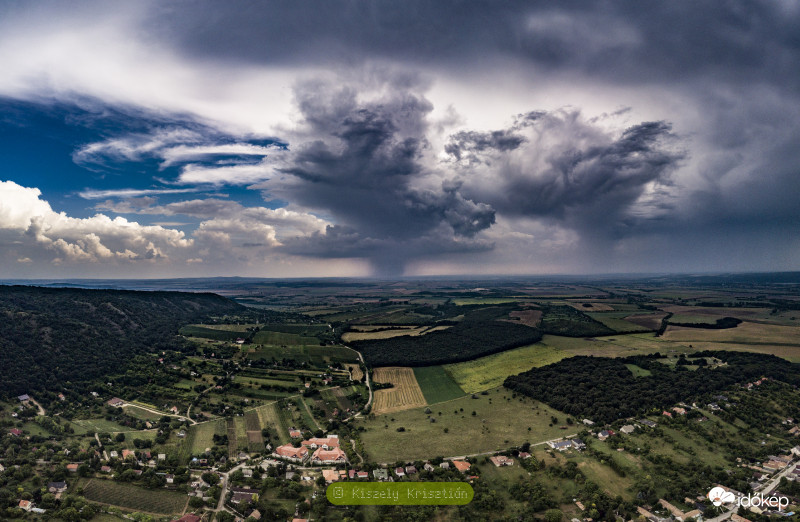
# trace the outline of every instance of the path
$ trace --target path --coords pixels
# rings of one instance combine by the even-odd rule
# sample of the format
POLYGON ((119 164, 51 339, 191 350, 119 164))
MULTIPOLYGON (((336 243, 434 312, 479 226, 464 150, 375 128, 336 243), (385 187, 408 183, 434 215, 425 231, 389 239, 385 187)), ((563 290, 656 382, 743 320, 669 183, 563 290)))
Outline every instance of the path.
POLYGON ((355 454, 357 455, 360 460, 360 464, 363 466, 364 465, 364 461, 363 457, 359 454, 356 448, 356 442, 354 439, 350 439, 351 445, 355 454))
POLYGON ((38 410, 38 414, 36 415, 42 416, 46 415, 45 409, 35 400, 31 397, 29 401, 37 406, 38 410))
POLYGON ((137 404, 124 401, 120 407, 124 408, 125 406, 138 408, 148 412, 163 416, 175 417, 179 419, 188 421, 192 424, 198 424, 194 420, 181 415, 163 412, 152 408, 147 407, 137 404))

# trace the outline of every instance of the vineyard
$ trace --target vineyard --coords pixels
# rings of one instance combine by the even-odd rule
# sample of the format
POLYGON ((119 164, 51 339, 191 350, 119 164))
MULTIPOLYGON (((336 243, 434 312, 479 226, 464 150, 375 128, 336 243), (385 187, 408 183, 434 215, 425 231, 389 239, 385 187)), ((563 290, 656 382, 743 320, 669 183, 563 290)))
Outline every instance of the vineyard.
POLYGON ((84 496, 91 501, 112 505, 128 509, 158 514, 168 514, 183 513, 189 499, 183 494, 162 490, 147 490, 132 485, 115 482, 110 480, 92 479, 84 486, 84 496))
POLYGON ((252 453, 261 452, 264 448, 264 440, 261 431, 261 424, 258 412, 254 410, 250 410, 244 416, 247 439, 248 447, 248 452, 252 453))
POLYGON ((376 383, 393 383, 393 388, 377 390, 374 395, 373 413, 378 414, 389 413, 426 405, 426 402, 412 368, 404 367, 381 367, 374 370, 373 377, 376 383))
POLYGON ((288 429, 285 420, 280 414, 276 403, 271 403, 259 407, 254 410, 258 415, 261 427, 263 428, 267 427, 273 429, 277 432, 280 443, 284 444, 289 442, 288 429))

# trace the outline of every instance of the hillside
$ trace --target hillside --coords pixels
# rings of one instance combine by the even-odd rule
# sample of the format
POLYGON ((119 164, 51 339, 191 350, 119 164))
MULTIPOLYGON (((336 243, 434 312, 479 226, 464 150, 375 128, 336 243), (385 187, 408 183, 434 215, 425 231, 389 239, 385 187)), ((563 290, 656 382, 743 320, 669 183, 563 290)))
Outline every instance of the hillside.
POLYGON ((181 326, 215 316, 243 312, 245 308, 230 300, 211 293, 145 292, 109 290, 61 289, 18 286, 0 286, 0 366, 3 370, 3 377, 0 381, 0 394, 16 395, 38 389, 53 388, 67 383, 90 380, 107 374, 110 368, 117 368, 135 354, 175 348, 180 341, 176 334, 181 326))

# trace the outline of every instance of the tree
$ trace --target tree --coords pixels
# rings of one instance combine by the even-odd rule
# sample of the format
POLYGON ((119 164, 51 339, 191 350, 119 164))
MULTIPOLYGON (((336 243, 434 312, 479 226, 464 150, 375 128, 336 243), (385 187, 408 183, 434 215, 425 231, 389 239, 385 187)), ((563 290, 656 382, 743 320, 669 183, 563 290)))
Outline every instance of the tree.
POLYGON ((563 514, 559 509, 548 509, 545 513, 545 522, 561 522, 563 514))

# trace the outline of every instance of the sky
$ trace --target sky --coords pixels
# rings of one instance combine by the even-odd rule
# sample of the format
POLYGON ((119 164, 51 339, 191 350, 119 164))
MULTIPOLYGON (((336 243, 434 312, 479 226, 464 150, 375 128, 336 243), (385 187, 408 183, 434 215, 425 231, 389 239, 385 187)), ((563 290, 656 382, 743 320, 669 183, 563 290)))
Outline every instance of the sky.
POLYGON ((10 0, 0 6, 0 278, 122 278, 224 276, 294 277, 715 272, 800 270, 800 3, 792 1, 559 2, 509 1, 202 1, 75 2, 10 0))

